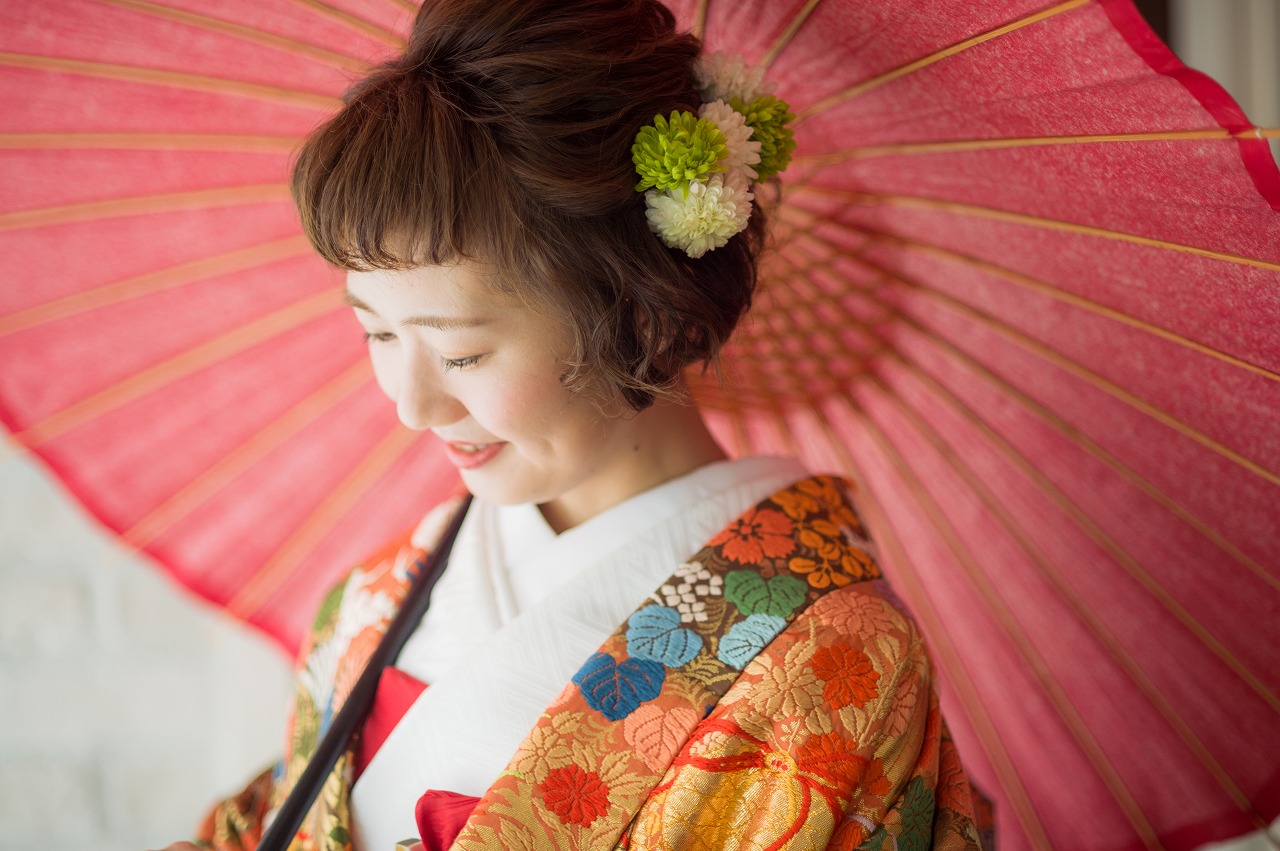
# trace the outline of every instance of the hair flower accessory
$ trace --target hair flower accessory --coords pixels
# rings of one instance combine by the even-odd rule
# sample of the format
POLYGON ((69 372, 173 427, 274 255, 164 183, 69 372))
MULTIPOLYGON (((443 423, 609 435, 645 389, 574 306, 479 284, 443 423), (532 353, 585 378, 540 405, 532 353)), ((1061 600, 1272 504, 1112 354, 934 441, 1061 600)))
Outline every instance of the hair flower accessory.
POLYGON ((726 171, 739 173, 748 181, 758 180, 757 170, 752 167, 761 162, 761 143, 753 138, 753 128, 747 125, 744 115, 721 99, 701 106, 699 113, 701 117, 714 123, 719 129, 725 140, 726 154, 721 158, 720 163, 726 171))
POLYGON ((763 79, 763 69, 747 64, 741 56, 717 51, 710 56, 700 58, 694 67, 700 95, 705 103, 720 100, 728 102, 735 97, 747 102, 773 92, 773 85, 763 79))
POLYGON ((754 130, 751 139, 759 143, 760 168, 760 180, 770 179, 783 171, 789 163, 795 146, 793 131, 787 126, 795 117, 785 102, 772 95, 765 95, 744 103, 741 99, 733 98, 730 102, 734 110, 742 114, 746 123, 754 130))
POLYGON ((676 189, 646 194, 647 218, 650 226, 668 246, 681 248, 692 258, 699 258, 708 251, 723 246, 731 237, 744 229, 752 210, 753 195, 748 191, 745 179, 733 172, 713 175, 709 181, 691 183, 686 193, 676 189))
POLYGON ((632 158, 641 179, 636 188, 639 192, 653 187, 662 190, 680 189, 686 196, 691 182, 709 177, 711 173, 725 170, 720 162, 727 152, 724 135, 713 121, 696 117, 690 112, 673 111, 668 120, 659 115, 655 117, 654 124, 641 129, 632 148, 632 158))
POLYGON ((795 119, 785 102, 772 95, 761 70, 747 65, 740 57, 719 53, 701 61, 696 69, 700 91, 705 100, 697 115, 687 111, 673 111, 667 119, 660 115, 639 131, 632 147, 632 157, 639 179, 635 189, 645 193, 647 223, 668 247, 682 250, 693 259, 722 246, 746 228, 755 203, 751 184, 777 176, 788 164, 795 146, 789 123, 795 119))

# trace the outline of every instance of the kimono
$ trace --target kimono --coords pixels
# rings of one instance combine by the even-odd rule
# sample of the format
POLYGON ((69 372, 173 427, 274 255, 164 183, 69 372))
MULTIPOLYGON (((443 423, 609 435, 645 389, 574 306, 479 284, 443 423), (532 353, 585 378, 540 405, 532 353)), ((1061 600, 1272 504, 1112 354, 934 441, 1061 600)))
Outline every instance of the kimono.
MULTIPOLYGON (((846 481, 817 475, 777 491, 733 520, 667 579, 585 662, 539 719, 475 808, 452 847, 456 849, 892 849, 981 849, 971 788, 939 709, 931 666, 918 629, 884 583, 846 481)), ((286 755, 280 767, 210 813, 200 839, 216 849, 254 848, 266 815, 293 787, 329 720, 342 704, 424 560, 425 550, 397 543, 356 569, 323 602, 300 667, 286 755)), ((351 849, 352 750, 340 758, 291 847, 302 851, 351 849)), ((433 524, 442 530, 455 506, 447 503, 434 512, 433 524)))

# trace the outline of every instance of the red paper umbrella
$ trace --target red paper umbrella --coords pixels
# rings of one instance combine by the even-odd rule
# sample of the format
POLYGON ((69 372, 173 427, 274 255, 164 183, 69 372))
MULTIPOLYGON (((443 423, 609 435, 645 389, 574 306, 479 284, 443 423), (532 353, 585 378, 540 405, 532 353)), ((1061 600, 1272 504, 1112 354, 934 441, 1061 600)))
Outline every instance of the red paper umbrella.
MULTIPOLYGON (((783 451, 856 477, 889 574, 930 638, 950 721, 970 769, 996 801, 1001 848, 1179 849, 1263 827, 1280 812, 1280 352, 1280 177, 1263 138, 1216 83, 1181 66, 1124 0, 879 0, 721 0, 672 4, 709 45, 760 63, 796 112, 798 153, 773 204, 774 242, 751 320, 731 345, 727 389, 699 381, 695 390, 718 434, 736 451, 783 451)), ((287 159, 298 138, 325 117, 358 69, 392 50, 412 11, 399 0, 259 0, 202 5, 192 0, 64 0, 58 4, 0 3, 0 233, 9 281, 0 294, 0 415, 19 441, 47 462, 100 519, 191 587, 294 647, 319 593, 350 561, 416 520, 454 481, 433 443, 402 430, 372 384, 357 330, 337 300, 338 275, 308 254, 285 193, 287 159)))

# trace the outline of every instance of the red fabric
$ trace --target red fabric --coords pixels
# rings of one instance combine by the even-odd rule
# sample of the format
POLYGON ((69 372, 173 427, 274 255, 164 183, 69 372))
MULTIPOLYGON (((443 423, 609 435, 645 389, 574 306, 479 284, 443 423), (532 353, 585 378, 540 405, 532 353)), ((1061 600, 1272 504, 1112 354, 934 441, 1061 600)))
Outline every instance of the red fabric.
MULTIPOLYGON (((1139 56, 1143 58, 1153 70, 1176 80, 1210 112, 1219 125, 1234 132, 1244 131, 1254 127, 1230 94, 1216 81, 1207 75, 1186 67, 1150 29, 1138 11, 1129 0, 1099 0, 1112 23, 1139 56)), ((1274 210, 1280 210, 1280 176, 1266 140, 1242 138, 1238 140, 1241 156, 1260 193, 1267 199, 1274 210)))
POLYGON ((445 851, 452 845, 481 798, 446 791, 428 790, 419 800, 416 807, 416 815, 419 832, 425 851, 445 851))
POLYGON ((355 777, 359 778, 400 720, 426 688, 426 684, 397 668, 389 667, 384 669, 380 678, 373 703, 362 728, 355 754, 355 777))

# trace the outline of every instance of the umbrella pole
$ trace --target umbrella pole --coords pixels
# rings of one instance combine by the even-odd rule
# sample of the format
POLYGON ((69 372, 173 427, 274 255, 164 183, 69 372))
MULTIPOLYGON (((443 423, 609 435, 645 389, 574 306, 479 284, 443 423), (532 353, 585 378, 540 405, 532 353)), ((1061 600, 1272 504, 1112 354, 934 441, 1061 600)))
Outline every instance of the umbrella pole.
POLYGON ((438 544, 428 557, 421 577, 413 586, 385 635, 373 653, 351 693, 333 720, 299 779, 270 824, 257 847, 258 851, 286 851, 333 768, 372 705, 383 669, 393 662, 427 610, 432 590, 444 571, 456 537, 470 504, 469 496, 451 520, 438 544))

